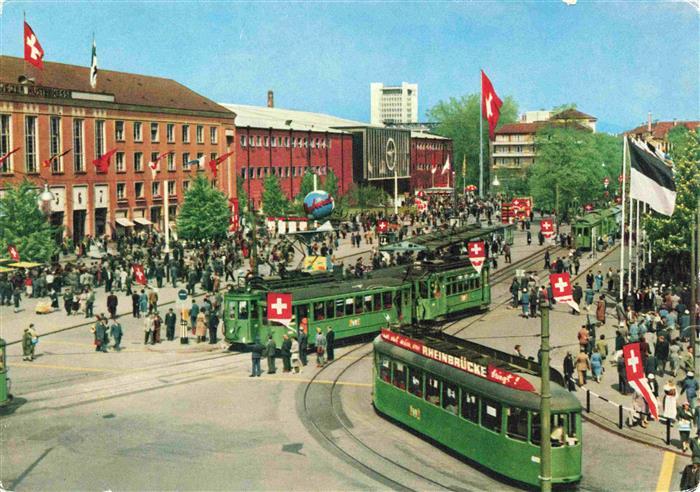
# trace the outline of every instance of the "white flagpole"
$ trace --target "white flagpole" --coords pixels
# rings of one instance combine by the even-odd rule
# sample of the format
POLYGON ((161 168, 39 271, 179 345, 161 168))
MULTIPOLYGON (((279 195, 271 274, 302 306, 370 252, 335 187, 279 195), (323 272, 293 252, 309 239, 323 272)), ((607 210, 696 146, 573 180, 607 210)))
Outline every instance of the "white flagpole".
POLYGON ((484 173, 483 150, 483 94, 482 73, 480 70, 480 82, 479 80, 480 88, 479 111, 479 143, 480 147, 479 162, 479 197, 483 199, 484 193, 484 173))
POLYGON ((639 287, 639 271, 640 267, 639 246, 641 241, 640 226, 640 202, 638 199, 636 202, 636 230, 635 253, 635 288, 638 289, 639 287))
POLYGON ((169 245, 170 241, 170 235, 169 204, 169 191, 168 180, 165 180, 164 185, 165 185, 164 196, 164 212, 165 244, 165 248, 164 250, 166 253, 170 251, 169 245))
POLYGON ((627 274, 628 282, 628 288, 627 292, 629 295, 632 291, 632 240, 633 236, 632 235, 634 224, 633 219, 634 217, 633 200, 630 193, 629 205, 629 209, 628 238, 628 256, 627 260, 628 270, 627 274))
POLYGON ((628 146, 627 137, 625 136, 623 140, 623 152, 622 175, 622 198, 621 203, 622 207, 621 228, 620 266, 619 272, 620 272, 619 300, 623 300, 624 274, 624 263, 625 241, 625 230, 626 184, 626 165, 628 150, 628 146))

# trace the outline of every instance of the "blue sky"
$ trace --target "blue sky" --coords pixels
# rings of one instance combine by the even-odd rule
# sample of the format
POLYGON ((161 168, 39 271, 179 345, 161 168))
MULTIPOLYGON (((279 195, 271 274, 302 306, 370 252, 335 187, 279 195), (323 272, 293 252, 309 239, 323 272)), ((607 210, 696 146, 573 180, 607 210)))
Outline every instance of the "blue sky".
POLYGON ((96 34, 101 68, 170 77, 217 101, 265 105, 267 88, 274 89, 278 107, 324 112, 365 121, 369 120, 369 83, 418 82, 420 118, 439 100, 479 91, 479 68, 484 67, 500 96, 514 96, 522 112, 575 101, 581 110, 599 117, 601 130, 620 131, 645 121, 649 110, 655 119, 700 119, 700 14, 684 1, 606 1, 580 0, 572 7, 558 0, 446 2, 382 2, 360 1, 293 2, 171 1, 132 2, 30 1, 6 0, 0 22, 0 53, 22 57, 21 31, 23 10, 46 51, 46 60, 89 65, 92 31, 96 34))

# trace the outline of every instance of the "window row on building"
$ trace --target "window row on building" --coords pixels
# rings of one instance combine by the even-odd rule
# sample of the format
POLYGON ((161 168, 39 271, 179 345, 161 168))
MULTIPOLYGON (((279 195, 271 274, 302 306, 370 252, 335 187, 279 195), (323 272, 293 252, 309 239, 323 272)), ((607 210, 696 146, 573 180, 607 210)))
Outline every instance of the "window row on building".
POLYGON ((420 143, 416 144, 415 148, 419 150, 442 150, 446 149, 446 145, 443 143, 420 143))
POLYGON ((250 173, 250 179, 263 179, 268 176, 276 176, 280 178, 299 177, 303 177, 305 172, 309 171, 319 175, 325 175, 327 174, 325 166, 293 166, 291 167, 285 164, 274 167, 250 167, 249 169, 245 167, 241 168, 240 173, 241 176, 244 180, 248 178, 248 174, 250 173))
MULTIPOLYGON (((164 182, 167 187, 169 197, 177 197, 177 182, 173 180, 169 180, 165 181, 153 181, 151 184, 151 197, 162 197, 162 188, 164 182)), ((128 183, 124 182, 116 182, 116 191, 117 201, 124 201, 128 200, 127 193, 127 189, 128 183)), ((145 183, 142 181, 132 182, 134 193, 135 200, 140 200, 145 199, 145 183)), ((189 188, 190 183, 189 179, 182 181, 182 190, 183 194, 186 193, 189 188)))
MULTIPOLYGON (((24 142, 14 142, 12 136, 12 115, 0 114, 0 156, 8 154, 15 148, 22 148, 24 157, 22 173, 31 174, 39 174, 41 164, 50 168, 52 173, 59 174, 64 172, 63 124, 61 116, 49 116, 49 154, 41 163, 39 159, 38 122, 38 115, 24 115, 24 142)), ((86 173, 86 162, 101 157, 106 151, 105 120, 94 120, 94 156, 85 156, 85 120, 81 118, 72 118, 71 127, 71 147, 65 150, 72 160, 74 173, 86 173)), ((16 162, 21 160, 18 156, 23 154, 11 155, 0 164, 0 174, 10 174, 14 172, 16 162)), ((143 171, 143 152, 133 152, 134 171, 139 172, 143 171)), ((124 121, 118 120, 115 123, 115 138, 119 143, 124 141, 124 121)), ((126 168, 124 152, 116 152, 116 167, 118 172, 125 172, 126 168)), ((141 141, 142 123, 133 121, 134 141, 141 141)), ((151 123, 151 135, 153 144, 158 142, 159 123, 151 123)), ((167 124, 167 143, 174 143, 174 124, 167 124)), ((218 141, 218 128, 210 126, 210 142, 215 145, 218 141)), ((204 125, 196 125, 198 143, 204 143, 204 125)), ((166 156, 168 164, 168 170, 175 171, 174 154, 166 156)), ((189 141, 189 125, 182 125, 184 142, 186 134, 189 141)), ((183 166, 186 170, 189 159, 189 153, 183 153, 183 166)), ((151 152, 151 160, 158 158, 159 152, 151 152)), ((198 153, 197 158, 201 157, 204 153, 198 153)), ((211 154, 212 159, 216 158, 216 154, 211 154)))
POLYGON ((309 146, 313 149, 331 149, 331 140, 327 138, 290 137, 251 135, 249 136, 244 134, 240 136, 240 143, 241 147, 277 147, 308 148, 309 146))
MULTIPOLYGON (((131 133, 133 142, 139 143, 144 141, 144 123, 137 121, 131 121, 131 133)), ((127 122, 122 120, 115 120, 115 140, 118 142, 124 142, 128 133, 127 128, 127 122)), ((151 143, 159 143, 161 137, 160 132, 163 124, 156 122, 149 122, 147 129, 149 130, 151 143)), ((191 143, 191 125, 187 124, 180 124, 179 127, 180 142, 184 144, 191 143)), ((176 143, 177 129, 175 123, 165 123, 166 143, 176 143)), ((205 143, 205 125, 194 125, 195 142, 200 145, 205 143)), ((208 134, 209 143, 214 144, 218 144, 218 128, 210 125, 208 134)))

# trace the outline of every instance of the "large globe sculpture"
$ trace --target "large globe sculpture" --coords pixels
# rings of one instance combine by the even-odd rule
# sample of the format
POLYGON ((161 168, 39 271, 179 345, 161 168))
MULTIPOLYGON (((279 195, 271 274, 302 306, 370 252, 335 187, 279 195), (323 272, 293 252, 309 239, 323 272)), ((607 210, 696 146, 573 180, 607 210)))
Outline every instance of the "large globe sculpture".
POLYGON ((304 199, 303 206, 307 215, 314 219, 321 219, 331 214, 334 209, 334 200, 326 191, 320 190, 310 192, 304 199))

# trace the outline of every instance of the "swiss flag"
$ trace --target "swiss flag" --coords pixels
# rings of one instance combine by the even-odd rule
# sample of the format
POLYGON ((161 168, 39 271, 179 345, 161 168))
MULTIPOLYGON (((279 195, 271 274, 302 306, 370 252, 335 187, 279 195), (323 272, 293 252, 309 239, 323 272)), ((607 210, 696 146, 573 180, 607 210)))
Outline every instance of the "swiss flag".
POLYGON ((31 64, 39 69, 43 69, 43 63, 44 51, 38 39, 31 28, 28 23, 24 22, 24 59, 31 64))
POLYGON ((134 264, 132 267, 134 279, 138 284, 145 285, 147 284, 147 280, 143 266, 139 264, 134 264))
POLYGON ((269 321, 276 321, 287 325, 292 319, 292 294, 282 293, 275 293, 271 292, 267 294, 267 316, 269 321))
POLYGON ((168 151, 163 153, 159 155, 147 165, 150 167, 152 173, 152 177, 155 178, 156 174, 158 171, 158 164, 160 160, 161 160, 172 152, 168 151))
POLYGON ((13 260, 16 262, 20 262, 20 256, 17 249, 14 245, 8 245, 8 252, 13 260))
POLYGON ((388 221, 384 220, 379 220, 377 223, 377 232, 380 233, 384 233, 388 231, 388 225, 389 227, 388 221))
POLYGON ((104 173, 108 171, 110 164, 110 159, 117 151, 116 147, 95 160, 92 161, 98 171, 104 173))
POLYGON ((468 256, 471 263, 477 273, 481 273, 483 266, 485 258, 485 241, 473 241, 468 243, 468 256))
POLYGON ((655 419, 658 419, 658 403, 648 383, 644 370, 640 347, 640 343, 630 343, 623 346, 623 353, 625 364, 627 378, 630 385, 635 391, 643 396, 649 407, 649 411, 655 419))
MULTIPOLYGON (((567 303, 574 307, 575 304, 572 295, 572 288, 570 280, 570 274, 568 273, 554 274, 550 274, 549 278, 551 289, 552 287, 553 298, 558 302, 567 303)), ((575 308, 578 308, 577 304, 575 308)))
POLYGON ((542 219, 540 223, 540 230, 545 238, 550 239, 554 234, 554 225, 552 219, 542 219))
POLYGON ((481 72, 482 92, 482 111, 483 116, 488 122, 490 139, 494 140, 494 134, 500 115, 500 109, 502 105, 502 102, 496 93, 490 80, 482 70, 481 72))

